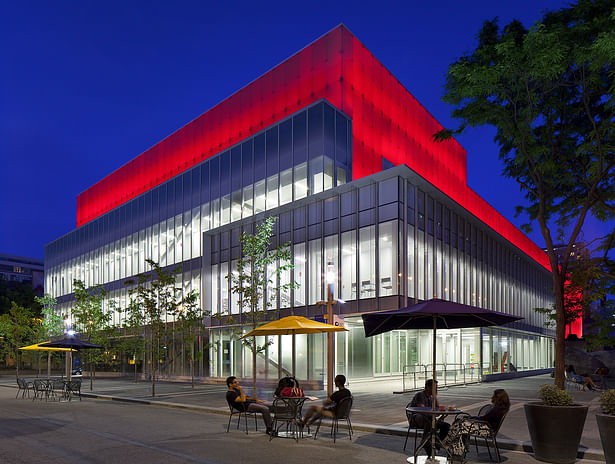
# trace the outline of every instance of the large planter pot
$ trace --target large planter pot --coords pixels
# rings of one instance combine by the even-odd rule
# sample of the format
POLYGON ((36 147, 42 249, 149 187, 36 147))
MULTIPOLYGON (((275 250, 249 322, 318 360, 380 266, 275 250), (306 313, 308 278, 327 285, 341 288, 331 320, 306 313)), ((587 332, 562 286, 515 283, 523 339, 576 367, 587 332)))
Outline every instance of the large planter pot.
POLYGON ((533 449, 536 459, 557 464, 571 464, 575 462, 588 409, 586 405, 558 406, 548 406, 541 403, 529 403, 524 405, 527 422, 533 449))
POLYGON ((606 464, 615 464, 615 415, 596 414, 596 418, 598 425, 601 440, 606 462, 606 464))

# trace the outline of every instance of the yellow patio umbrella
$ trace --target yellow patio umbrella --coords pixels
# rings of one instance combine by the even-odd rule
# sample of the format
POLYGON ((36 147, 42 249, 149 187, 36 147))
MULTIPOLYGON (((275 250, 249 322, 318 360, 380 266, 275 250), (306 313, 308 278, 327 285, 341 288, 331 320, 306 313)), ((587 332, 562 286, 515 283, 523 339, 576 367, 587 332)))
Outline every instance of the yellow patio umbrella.
POLYGON ((295 376, 295 359, 296 353, 295 336, 297 334, 323 333, 349 331, 340 326, 323 323, 300 316, 288 316, 275 321, 270 322, 258 327, 241 337, 241 339, 253 336, 286 335, 292 335, 292 375, 295 376))
MULTIPOLYGON (((50 359, 51 351, 57 351, 64 352, 77 351, 69 348, 63 348, 45 347, 39 346, 45 343, 49 342, 42 342, 40 343, 31 345, 19 348, 20 350, 37 351, 48 351, 48 361, 47 359, 48 366, 47 373, 50 378, 50 359)), ((39 372, 40 375, 40 369, 39 372)))

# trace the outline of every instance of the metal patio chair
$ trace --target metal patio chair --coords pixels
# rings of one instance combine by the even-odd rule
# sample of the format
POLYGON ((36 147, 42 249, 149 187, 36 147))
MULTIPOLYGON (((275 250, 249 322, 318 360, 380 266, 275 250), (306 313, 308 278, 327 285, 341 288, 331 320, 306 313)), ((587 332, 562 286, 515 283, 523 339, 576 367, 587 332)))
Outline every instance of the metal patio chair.
POLYGON ((318 420, 318 425, 314 435, 315 441, 323 419, 328 419, 332 421, 331 428, 331 434, 335 443, 337 434, 339 427, 339 421, 346 421, 349 434, 349 439, 352 440, 352 435, 353 431, 350 419, 350 415, 353 403, 353 397, 349 396, 341 400, 335 407, 335 416, 331 418, 321 415, 318 420))
POLYGON ((259 413, 250 412, 246 410, 241 410, 237 409, 234 405, 228 402, 230 412, 229 421, 227 427, 227 433, 229 432, 230 428, 231 421, 233 416, 236 415, 238 416, 237 429, 239 429, 242 414, 245 419, 245 433, 248 434, 248 422, 247 418, 249 414, 254 417, 255 423, 255 428, 258 432, 257 419, 257 414, 259 413))
MULTIPOLYGON (((503 422, 507 414, 504 414, 498 423, 496 428, 492 428, 488 422, 479 420, 473 420, 473 426, 470 431, 469 438, 474 438, 475 447, 478 455, 478 440, 481 439, 485 440, 485 445, 487 448, 489 455, 490 461, 492 461, 492 457, 489 442, 494 446, 498 464, 501 462, 501 457, 496 437, 503 422), (486 424, 487 428, 484 427, 486 424)), ((482 407, 478 412, 478 416, 482 416, 493 406, 489 404, 482 407)))
POLYGON ((408 407, 411 407, 411 402, 406 405, 406 414, 408 422, 408 427, 407 431, 404 445, 403 449, 406 450, 407 443, 411 430, 414 430, 414 444, 413 453, 416 453, 417 443, 417 439, 420 432, 421 440, 422 438, 424 429, 423 428, 423 418, 420 414, 413 413, 407 410, 408 407))

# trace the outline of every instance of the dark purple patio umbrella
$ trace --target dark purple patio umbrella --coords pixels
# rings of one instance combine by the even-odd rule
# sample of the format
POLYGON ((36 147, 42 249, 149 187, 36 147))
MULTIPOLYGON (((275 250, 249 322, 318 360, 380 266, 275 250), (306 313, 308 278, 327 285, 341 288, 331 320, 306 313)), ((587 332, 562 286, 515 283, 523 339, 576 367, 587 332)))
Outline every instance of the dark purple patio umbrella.
MULTIPOLYGON (((512 315, 463 304, 437 299, 431 299, 418 304, 397 310, 363 314, 362 317, 366 338, 393 330, 416 329, 433 329, 432 378, 436 381, 436 329, 447 329, 494 326, 501 325, 523 319, 522 317, 512 315)), ((437 398, 437 394, 434 388, 433 395, 432 408, 434 411, 437 398)), ((435 430, 435 415, 432 415, 432 430, 435 430)), ((435 448, 435 443, 432 443, 432 462, 435 448)), ((432 435, 433 442, 436 436, 432 435)))
POLYGON ((76 350, 85 349, 102 349, 103 346, 90 343, 84 341, 77 337, 73 335, 74 336, 67 336, 63 339, 40 344, 41 347, 67 348, 71 348, 76 350))

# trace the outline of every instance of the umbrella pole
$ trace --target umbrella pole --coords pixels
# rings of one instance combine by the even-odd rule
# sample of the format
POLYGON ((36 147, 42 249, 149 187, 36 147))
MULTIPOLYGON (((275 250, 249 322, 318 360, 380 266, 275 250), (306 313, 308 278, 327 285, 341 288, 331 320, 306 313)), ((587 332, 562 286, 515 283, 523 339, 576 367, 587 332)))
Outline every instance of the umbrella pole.
POLYGON ((295 377, 296 359, 296 335, 294 329, 292 332, 292 376, 295 377))
POLYGON ((50 376, 51 366, 51 351, 48 351, 47 364, 47 378, 51 377, 50 376))

